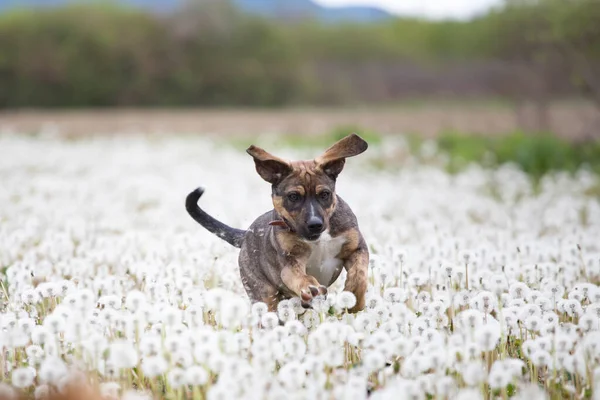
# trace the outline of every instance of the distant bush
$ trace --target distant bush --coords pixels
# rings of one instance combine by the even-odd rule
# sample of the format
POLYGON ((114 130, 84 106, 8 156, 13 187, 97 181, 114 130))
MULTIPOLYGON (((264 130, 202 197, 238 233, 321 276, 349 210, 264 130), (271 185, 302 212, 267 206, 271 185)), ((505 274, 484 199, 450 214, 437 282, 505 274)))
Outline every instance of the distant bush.
POLYGON ((505 135, 489 136, 452 132, 444 132, 437 140, 439 149, 450 156, 449 166, 450 170, 457 170, 470 162, 476 162, 493 166, 512 162, 536 179, 551 171, 563 171, 574 172, 579 168, 584 166, 595 172, 600 174, 600 141, 595 141, 584 143, 572 143, 548 133, 532 133, 516 132, 505 135))
POLYGON ((157 15, 95 2, 39 11, 23 10, 0 14, 0 107, 177 106, 282 106, 300 104, 338 104, 391 101, 418 95, 448 95, 452 98, 471 95, 493 95, 516 99, 565 94, 565 88, 575 85, 585 93, 594 92, 594 69, 599 57, 600 37, 593 9, 595 0, 576 0, 577 7, 565 6, 561 0, 513 0, 511 4, 525 3, 467 22, 438 22, 413 19, 398 19, 376 24, 321 25, 311 22, 286 25, 241 14, 225 0, 207 1, 192 2, 186 9, 174 15, 157 15))
POLYGON ((303 89, 302 74, 292 46, 277 26, 258 19, 241 18, 234 22, 235 14, 228 15, 226 10, 216 10, 206 22, 201 13, 192 20, 189 15, 175 16, 170 19, 160 19, 143 12, 96 6, 71 6, 42 12, 24 11, 9 13, 0 18, 0 107, 55 106, 63 107, 129 105, 278 105, 292 102, 303 89), (220 12, 225 18, 217 24, 213 23, 220 12))

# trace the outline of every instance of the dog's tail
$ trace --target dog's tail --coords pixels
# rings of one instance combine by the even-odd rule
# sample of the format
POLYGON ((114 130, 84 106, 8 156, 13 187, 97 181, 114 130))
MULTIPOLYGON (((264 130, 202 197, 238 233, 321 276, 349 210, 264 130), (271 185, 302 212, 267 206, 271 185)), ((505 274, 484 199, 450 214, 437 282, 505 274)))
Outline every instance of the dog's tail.
POLYGON ((197 203, 204 192, 204 188, 197 188, 188 195, 186 199, 186 208, 191 217, 210 232, 216 235, 235 247, 240 248, 243 242, 246 231, 233 228, 215 219, 200 208, 197 203))

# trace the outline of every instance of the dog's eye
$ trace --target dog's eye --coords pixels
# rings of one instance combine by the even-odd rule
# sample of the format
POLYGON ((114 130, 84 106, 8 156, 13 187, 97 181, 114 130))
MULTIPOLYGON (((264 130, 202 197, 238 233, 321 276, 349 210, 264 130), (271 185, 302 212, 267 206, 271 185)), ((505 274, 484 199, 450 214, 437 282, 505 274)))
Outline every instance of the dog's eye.
POLYGON ((296 192, 292 192, 287 195, 288 200, 293 203, 294 203, 300 200, 300 194, 296 192))
POLYGON ((329 200, 331 193, 328 191, 324 191, 319 194, 320 199, 324 201, 329 200))

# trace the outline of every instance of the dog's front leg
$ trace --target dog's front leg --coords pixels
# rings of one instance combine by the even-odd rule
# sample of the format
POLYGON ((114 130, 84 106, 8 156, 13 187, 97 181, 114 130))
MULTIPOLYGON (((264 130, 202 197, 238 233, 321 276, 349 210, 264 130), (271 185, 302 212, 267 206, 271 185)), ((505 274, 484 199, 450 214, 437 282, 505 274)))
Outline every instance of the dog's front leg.
POLYGON ((344 290, 353 293, 356 298, 356 304, 348 311, 355 313, 364 309, 365 305, 365 294, 367 290, 368 282, 368 274, 369 254, 367 246, 360 232, 357 228, 353 228, 344 233, 347 239, 342 249, 340 255, 344 263, 344 267, 347 272, 344 290))
POLYGON ((366 248, 360 247, 350 254, 344 261, 344 267, 347 272, 344 290, 353 293, 356 298, 356 305, 348 311, 355 313, 364 309, 365 305, 365 294, 367 290, 367 281, 369 257, 368 252, 366 248))
POLYGON ((327 288, 319 283, 314 277, 306 274, 304 266, 296 261, 295 262, 288 260, 288 262, 281 271, 281 279, 288 289, 302 299, 302 306, 306 308, 310 307, 312 299, 320 295, 326 296, 327 292, 327 288))

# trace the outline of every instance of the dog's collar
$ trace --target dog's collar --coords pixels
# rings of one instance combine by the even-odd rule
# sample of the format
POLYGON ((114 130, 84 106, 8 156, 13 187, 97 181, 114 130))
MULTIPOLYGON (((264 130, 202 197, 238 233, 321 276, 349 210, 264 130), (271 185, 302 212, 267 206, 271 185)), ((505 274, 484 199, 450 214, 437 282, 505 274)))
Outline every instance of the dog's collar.
POLYGON ((273 226, 277 226, 287 228, 290 232, 294 232, 294 230, 293 230, 288 222, 285 218, 280 218, 282 219, 277 219, 270 222, 269 221, 269 225, 273 226))
POLYGON ((269 223, 269 225, 273 226, 288 227, 288 225, 284 222, 286 221, 280 220, 274 220, 269 223))

